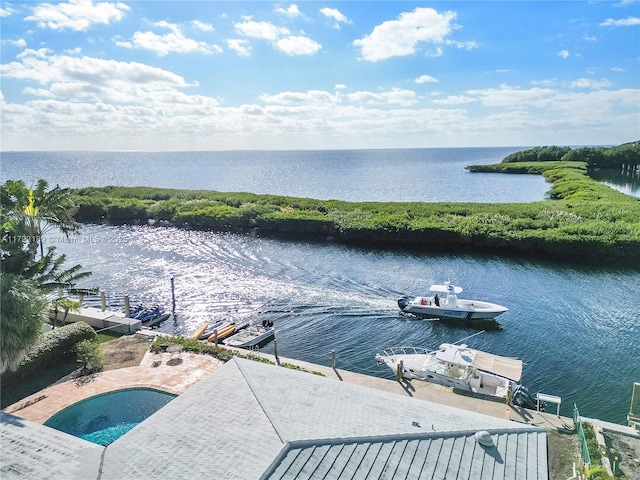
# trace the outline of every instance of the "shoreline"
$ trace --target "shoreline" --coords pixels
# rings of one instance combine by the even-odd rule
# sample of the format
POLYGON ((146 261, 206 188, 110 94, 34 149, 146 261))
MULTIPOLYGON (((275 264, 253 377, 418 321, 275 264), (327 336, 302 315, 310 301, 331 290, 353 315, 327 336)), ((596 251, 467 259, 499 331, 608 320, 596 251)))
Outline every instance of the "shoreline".
POLYGON ((579 162, 548 162, 530 167, 552 184, 549 200, 520 204, 396 202, 353 202, 257 194, 141 187, 94 187, 71 190, 73 200, 79 206, 75 217, 80 224, 95 224, 168 226, 187 230, 227 232, 295 240, 330 242, 361 247, 429 252, 477 253, 602 266, 640 264, 640 199, 617 191, 588 177, 585 163, 579 162))

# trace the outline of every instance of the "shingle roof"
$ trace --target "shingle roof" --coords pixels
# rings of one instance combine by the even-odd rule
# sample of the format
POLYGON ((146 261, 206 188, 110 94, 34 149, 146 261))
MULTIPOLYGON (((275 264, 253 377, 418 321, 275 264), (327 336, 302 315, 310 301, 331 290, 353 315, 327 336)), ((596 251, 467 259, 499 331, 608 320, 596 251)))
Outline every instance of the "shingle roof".
MULTIPOLYGON (((11 446, 13 471, 0 469, 3 478, 36 478, 21 476, 17 471, 33 469, 36 474, 56 471, 56 478, 98 478, 98 470, 103 480, 145 479, 198 478, 230 479, 313 478, 413 478, 416 471, 421 470, 427 478, 449 478, 473 478, 547 479, 546 430, 399 395, 248 360, 233 359, 198 383, 105 449, 51 429, 6 415, 2 417, 1 466, 7 462, 6 447, 11 446), (478 430, 488 430, 497 446, 489 450, 475 443, 473 435, 478 430), (38 467, 50 461, 54 462, 51 470, 38 467), (86 476, 76 476, 79 468, 86 469, 86 476), (58 458, 62 451, 73 456, 66 459, 58 458), (41 448, 31 448, 33 437, 41 448)), ((39 478, 51 478, 53 475, 35 475, 39 478)))
POLYGON ((51 478, 72 480, 77 479, 98 478, 100 460, 104 447, 86 441, 59 431, 1 412, 0 417, 0 479, 46 479, 51 478))

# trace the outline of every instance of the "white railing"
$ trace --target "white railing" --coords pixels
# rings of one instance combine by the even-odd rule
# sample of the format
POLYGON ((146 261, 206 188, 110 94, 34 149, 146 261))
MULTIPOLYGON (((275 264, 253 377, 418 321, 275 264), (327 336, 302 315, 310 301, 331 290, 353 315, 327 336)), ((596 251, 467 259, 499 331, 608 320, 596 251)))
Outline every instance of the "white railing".
POLYGON ((390 347, 380 351, 376 356, 386 357, 400 355, 423 354, 427 354, 432 351, 422 347, 390 347))

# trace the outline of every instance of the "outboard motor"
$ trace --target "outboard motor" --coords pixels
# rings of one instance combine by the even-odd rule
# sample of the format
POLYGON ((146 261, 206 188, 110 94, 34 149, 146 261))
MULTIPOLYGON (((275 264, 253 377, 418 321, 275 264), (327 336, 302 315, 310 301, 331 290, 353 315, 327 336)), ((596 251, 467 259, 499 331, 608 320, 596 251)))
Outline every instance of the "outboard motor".
MULTIPOLYGON (((536 401, 533 397, 529 392, 527 388, 522 386, 518 384, 514 384, 512 388, 512 395, 511 404, 519 406, 523 408, 532 409, 534 410, 538 407, 536 401)), ((540 405, 540 410, 544 412, 544 405, 542 402, 540 405)))
POLYGON ((400 309, 403 310, 409 304, 410 300, 407 296, 402 296, 404 297, 399 298, 397 302, 400 309))

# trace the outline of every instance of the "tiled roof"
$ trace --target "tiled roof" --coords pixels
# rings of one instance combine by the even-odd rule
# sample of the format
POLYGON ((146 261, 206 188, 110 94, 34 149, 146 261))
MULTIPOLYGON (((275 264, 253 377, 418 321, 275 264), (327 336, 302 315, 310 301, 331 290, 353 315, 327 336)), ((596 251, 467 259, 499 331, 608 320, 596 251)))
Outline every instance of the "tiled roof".
POLYGON ((414 472, 421 471, 429 478, 449 478, 451 472, 458 472, 453 478, 485 479, 496 478, 547 480, 547 455, 545 430, 505 420, 297 371, 247 360, 233 359, 205 378, 105 449, 43 426, 4 415, 1 427, 1 478, 97 478, 99 470, 101 480, 207 478, 245 480, 263 478, 303 479, 308 478, 414 478, 414 472), (488 449, 476 443, 472 434, 478 430, 489 430, 497 447, 488 449), (34 476, 18 473, 32 469, 34 476), (35 448, 30 447, 32 437, 38 443, 35 448), (86 476, 77 476, 79 469, 86 471, 86 476), (50 470, 43 467, 52 461, 50 470), (13 452, 9 458, 7 447, 13 452))

